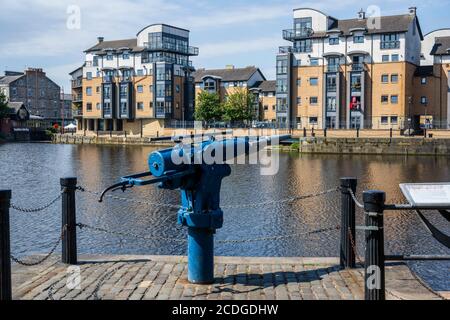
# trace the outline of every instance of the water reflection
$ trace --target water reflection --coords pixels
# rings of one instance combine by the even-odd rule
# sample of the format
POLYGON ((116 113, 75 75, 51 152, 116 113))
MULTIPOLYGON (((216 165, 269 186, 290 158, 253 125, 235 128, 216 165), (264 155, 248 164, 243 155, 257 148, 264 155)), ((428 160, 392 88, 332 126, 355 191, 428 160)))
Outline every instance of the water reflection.
MULTIPOLYGON (((405 182, 439 182, 450 181, 449 157, 419 157, 375 156, 303 155, 286 153, 280 155, 280 172, 274 176, 261 176, 259 166, 234 165, 232 175, 224 180, 221 197, 223 206, 257 203, 317 192, 337 186, 340 176, 354 176, 359 179, 359 190, 380 189, 387 192, 388 202, 405 202, 397 184, 405 182)), ((0 146, 1 179, 0 188, 13 189, 13 202, 26 207, 47 202, 59 192, 59 178, 65 176, 78 176, 79 184, 96 192, 115 182, 118 177, 147 170, 147 155, 155 149, 150 147, 30 144, 7 144, 0 146)), ((217 234, 218 239, 246 239, 291 234, 295 236, 277 241, 256 242, 237 244, 216 244, 216 255, 263 256, 338 256, 339 231, 306 236, 300 234, 316 229, 338 225, 340 220, 339 207, 339 194, 332 195, 286 204, 278 204, 242 209, 225 209, 225 225, 217 234)), ((186 238, 186 230, 176 225, 176 210, 111 199, 100 205, 95 195, 84 193, 77 196, 77 221, 119 231, 131 231, 136 234, 172 238, 186 238)), ((60 208, 56 206, 45 212, 31 215, 12 212, 12 250, 16 255, 47 251, 57 239, 60 225, 60 208)), ((393 212, 386 215, 386 250, 388 254, 450 254, 426 232, 416 215, 410 212, 393 212)), ((158 254, 186 254, 185 245, 176 242, 141 240, 127 238, 119 239, 115 236, 85 231, 79 232, 79 250, 83 253, 158 254)), ((175 191, 159 190, 156 186, 144 187, 117 196, 148 201, 175 204, 179 203, 179 193, 175 191)), ((449 263, 421 263, 413 265, 429 282, 443 290, 443 286, 449 290, 448 275, 449 263)), ((437 215, 429 213, 430 219, 444 231, 450 234, 450 226, 437 215)), ((362 254, 362 234, 358 233, 358 247, 362 254)), ((358 211, 357 224, 363 224, 363 213, 358 211)))

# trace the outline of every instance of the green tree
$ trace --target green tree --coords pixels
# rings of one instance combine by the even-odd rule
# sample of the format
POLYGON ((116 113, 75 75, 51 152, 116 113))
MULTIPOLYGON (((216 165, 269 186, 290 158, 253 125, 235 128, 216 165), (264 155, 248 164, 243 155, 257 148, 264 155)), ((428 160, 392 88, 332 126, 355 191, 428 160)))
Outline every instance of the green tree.
POLYGON ((223 114, 223 108, 221 103, 219 94, 215 93, 210 93, 206 91, 202 91, 197 97, 195 115, 195 119, 199 121, 221 121, 223 114))
POLYGON ((255 115, 253 110, 254 106, 255 99, 254 95, 243 89, 241 89, 229 95, 226 102, 224 106, 224 118, 226 121, 241 122, 253 120, 255 115))
POLYGON ((9 111, 8 105, 7 98, 3 91, 0 90, 0 119, 2 119, 6 118, 9 114, 10 110, 9 111))

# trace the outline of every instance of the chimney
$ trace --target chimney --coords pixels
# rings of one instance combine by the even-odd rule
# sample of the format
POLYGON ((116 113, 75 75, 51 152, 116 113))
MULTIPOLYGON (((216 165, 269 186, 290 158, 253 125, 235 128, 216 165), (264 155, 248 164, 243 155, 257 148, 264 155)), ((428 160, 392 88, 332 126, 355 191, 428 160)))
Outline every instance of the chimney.
POLYGON ((366 14, 364 10, 363 11, 362 7, 358 13, 358 20, 364 20, 366 18, 366 14))
POLYGON ((407 10, 409 10, 409 14, 413 16, 416 16, 417 12, 417 7, 411 7, 407 10))
POLYGON ((104 37, 99 37, 97 38, 99 43, 102 43, 104 41, 104 37))
POLYGON ((233 65, 226 65, 225 69, 226 68, 228 70, 234 70, 235 68, 235 66, 233 65))

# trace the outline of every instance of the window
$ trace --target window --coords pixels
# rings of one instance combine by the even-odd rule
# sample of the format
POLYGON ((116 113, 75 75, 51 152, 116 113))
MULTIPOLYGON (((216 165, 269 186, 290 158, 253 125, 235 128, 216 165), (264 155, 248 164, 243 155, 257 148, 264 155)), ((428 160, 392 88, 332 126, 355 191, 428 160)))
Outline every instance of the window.
POLYGON ((17 87, 11 87, 11 94, 14 96, 18 95, 17 94, 17 87))
POLYGON ((101 104, 100 103, 96 103, 96 110, 100 110, 101 108, 101 104))
POLYGON ((96 92, 97 94, 100 93, 100 86, 97 86, 96 88, 96 92))
POLYGON ((393 125, 397 125, 398 123, 398 116, 391 116, 391 124, 393 125))
POLYGON ((421 99, 421 104, 426 105, 428 102, 428 100, 426 96, 422 96, 421 99))
POLYGON ((331 36, 329 39, 329 45, 338 45, 339 43, 339 37, 337 36, 331 36))
POLYGON ((212 92, 216 92, 216 81, 212 79, 205 79, 203 84, 204 88, 205 91, 212 92))
POLYGON ((426 77, 422 77, 421 80, 421 84, 423 85, 427 84, 427 78, 426 77))
POLYGON ((301 97, 297 97, 297 105, 301 105, 301 97))
POLYGON ((124 53, 123 51, 122 58, 124 60, 128 60, 129 58, 129 52, 125 51, 124 53))
POLYGON ((86 95, 88 96, 92 96, 92 87, 86 87, 86 95))
POLYGON ((280 93, 286 93, 287 91, 287 79, 280 79, 278 80, 277 81, 277 92, 280 93))
POLYGON ((87 72, 86 75, 86 79, 88 80, 92 80, 92 72, 87 72))
POLYGON ((318 84, 318 78, 314 77, 310 78, 310 85, 313 86, 317 86, 318 84))
POLYGON ((398 95, 391 95, 391 103, 394 104, 398 104, 398 95))
POLYGON ((381 119, 381 124, 383 125, 387 125, 388 123, 389 118, 386 116, 382 116, 381 119))
POLYGON ((94 56, 93 59, 93 66, 96 67, 98 66, 98 56, 94 56))
POLYGON ((310 104, 313 105, 317 105, 318 103, 318 97, 310 97, 310 104))
POLYGON ((176 85, 176 92, 179 93, 180 91, 180 86, 178 85, 176 85))
POLYGON ((277 74, 287 74, 288 66, 288 60, 286 59, 277 59, 277 74))
POLYGON ((303 39, 305 40, 300 40, 295 42, 294 49, 295 52, 300 53, 307 53, 312 52, 312 40, 310 39, 303 39))
POLYGON ((142 102, 138 102, 137 105, 137 110, 143 110, 144 108, 144 103, 142 102))
POLYGON ((315 58, 311 58, 310 61, 310 65, 313 66, 318 66, 319 64, 319 59, 315 58))
POLYGON ((299 87, 301 86, 301 78, 298 78, 296 82, 298 88, 299 87))
POLYGON ((336 97, 327 97, 327 100, 326 111, 331 112, 335 112, 336 110, 336 97))
POLYGON ((113 54, 112 53, 108 53, 107 56, 106 55, 108 61, 114 60, 113 59, 113 54))
POLYGON ((388 55, 383 55, 382 58, 382 62, 389 62, 390 60, 389 61, 390 56, 388 55))
POLYGON ((268 105, 264 105, 263 109, 264 107, 264 111, 268 111, 269 108, 268 105))
POLYGON ((380 45, 381 49, 396 49, 400 48, 399 34, 385 34, 381 35, 381 41, 380 45))
POLYGON ((138 85, 137 88, 137 92, 139 93, 143 93, 143 86, 142 85, 138 85))
POLYGON ((391 82, 394 83, 398 83, 398 74, 392 74, 391 77, 391 82))
POLYGON ((399 55, 397 54, 393 54, 391 57, 391 61, 394 62, 398 62, 399 60, 399 55))
POLYGON ((310 117, 309 119, 309 123, 312 124, 317 125, 318 123, 318 117, 310 117))
POLYGON ((389 101, 389 96, 387 95, 382 95, 381 98, 381 103, 383 104, 387 104, 389 101))
POLYGON ((45 89, 40 89, 40 97, 44 97, 45 95, 45 89))
POLYGON ((86 108, 86 109, 88 112, 92 111, 92 103, 87 103, 86 108))
POLYGON ((138 69, 137 72, 137 76, 143 76, 144 75, 143 70, 144 69, 138 69))
POLYGON ((153 85, 150 85, 149 88, 150 92, 153 93, 153 85))
POLYGON ((294 20, 294 27, 296 35, 300 36, 304 36, 309 35, 310 31, 312 27, 312 17, 305 17, 303 18, 298 18, 294 20))
POLYGON ((353 38, 353 42, 356 43, 364 43, 364 36, 362 35, 355 35, 353 38))
POLYGON ((384 83, 388 83, 389 81, 389 75, 385 74, 381 76, 381 82, 384 83))

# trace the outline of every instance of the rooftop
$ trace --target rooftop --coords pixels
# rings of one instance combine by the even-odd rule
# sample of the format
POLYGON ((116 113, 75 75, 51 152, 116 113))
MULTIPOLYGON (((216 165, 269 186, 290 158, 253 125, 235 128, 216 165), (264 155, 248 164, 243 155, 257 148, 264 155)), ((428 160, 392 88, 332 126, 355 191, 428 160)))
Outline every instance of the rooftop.
POLYGON ((255 84, 254 88, 258 88, 261 89, 262 92, 275 92, 276 90, 276 81, 274 80, 269 80, 267 81, 262 81, 255 84))
POLYGON ((205 69, 199 69, 192 74, 195 78, 195 82, 202 82, 202 80, 205 76, 209 76, 218 77, 224 82, 237 81, 247 81, 257 72, 262 72, 254 66, 250 66, 245 68, 236 68, 214 69, 209 70, 205 69))
POLYGON ((432 55, 450 55, 450 37, 437 37, 435 40, 435 44, 432 49, 431 54, 432 55))

